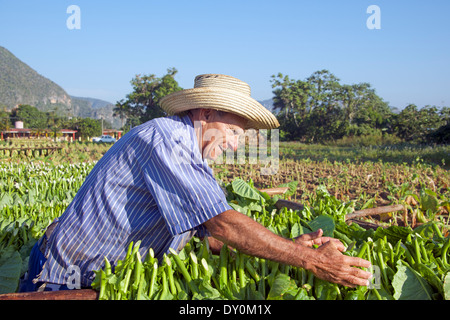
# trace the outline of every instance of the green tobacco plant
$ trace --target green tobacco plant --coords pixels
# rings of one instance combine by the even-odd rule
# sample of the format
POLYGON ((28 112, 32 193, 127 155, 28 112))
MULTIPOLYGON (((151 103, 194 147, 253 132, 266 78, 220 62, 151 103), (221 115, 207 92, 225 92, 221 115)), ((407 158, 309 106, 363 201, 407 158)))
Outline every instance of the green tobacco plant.
MULTIPOLYGON (((408 227, 393 226, 374 230, 366 230, 354 223, 349 225, 342 218, 353 204, 339 202, 323 188, 318 188, 310 207, 306 207, 301 211, 278 209, 274 206, 275 200, 260 192, 254 187, 252 181, 246 182, 240 178, 225 186, 228 200, 235 209, 251 217, 280 236, 293 239, 304 233, 322 229, 325 235, 340 239, 348 249, 344 254, 364 258, 372 263, 373 280, 370 286, 351 288, 335 284, 316 278, 310 271, 247 255, 224 245, 218 256, 211 252, 206 238, 202 240, 195 237, 179 252, 172 250, 160 261, 155 261, 150 250, 142 265, 136 255, 129 255, 117 264, 128 268, 125 273, 122 266, 113 273, 105 272, 110 266, 97 271, 93 287, 101 292, 100 299, 168 299, 189 300, 193 299, 270 300, 374 300, 450 299, 449 237, 444 237, 439 222, 430 222, 414 230, 408 227)), ((129 247, 128 252, 137 251, 129 247)))

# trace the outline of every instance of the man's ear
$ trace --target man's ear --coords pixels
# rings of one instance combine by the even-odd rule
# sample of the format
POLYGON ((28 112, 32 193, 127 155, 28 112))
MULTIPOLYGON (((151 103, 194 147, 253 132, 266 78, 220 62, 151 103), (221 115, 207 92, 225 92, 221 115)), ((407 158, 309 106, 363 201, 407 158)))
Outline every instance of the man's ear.
POLYGON ((207 121, 205 122, 209 122, 214 119, 214 113, 215 111, 211 109, 201 109, 200 112, 201 119, 207 121))

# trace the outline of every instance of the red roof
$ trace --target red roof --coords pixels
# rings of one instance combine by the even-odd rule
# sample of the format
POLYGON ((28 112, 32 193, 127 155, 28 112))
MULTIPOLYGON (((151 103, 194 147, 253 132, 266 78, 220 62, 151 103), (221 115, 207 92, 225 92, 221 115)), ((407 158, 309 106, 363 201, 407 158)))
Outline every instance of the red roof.
POLYGON ((8 130, 2 131, 5 133, 29 133, 30 131, 30 129, 22 128, 11 128, 8 130))
MULTIPOLYGON (((3 133, 28 133, 32 130, 36 130, 35 129, 21 128, 11 128, 8 130, 4 130, 3 133)), ((62 129, 58 131, 64 133, 74 133, 78 132, 77 130, 67 129, 62 129)), ((40 131, 52 131, 48 129, 43 129, 45 130, 37 130, 40 131)))

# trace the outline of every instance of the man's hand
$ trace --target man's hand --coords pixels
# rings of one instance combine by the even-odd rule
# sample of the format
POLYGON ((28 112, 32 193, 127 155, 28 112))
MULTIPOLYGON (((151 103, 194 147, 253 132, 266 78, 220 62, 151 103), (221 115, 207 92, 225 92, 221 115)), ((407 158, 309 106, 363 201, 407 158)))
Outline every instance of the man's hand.
POLYGON ((315 232, 304 234, 294 239, 296 243, 307 247, 319 246, 315 251, 314 258, 310 258, 310 269, 318 278, 350 287, 354 287, 357 285, 368 285, 368 280, 373 274, 354 267, 362 267, 369 268, 370 264, 368 261, 358 258, 343 255, 341 252, 345 252, 345 247, 341 241, 337 239, 328 237, 322 237, 324 231, 320 229, 315 232))
POLYGON ((345 247, 340 240, 334 238, 328 237, 322 237, 323 233, 323 229, 318 229, 318 230, 314 232, 301 235, 293 240, 297 243, 308 247, 313 247, 313 245, 317 245, 320 246, 326 243, 327 242, 332 241, 335 245, 338 250, 342 252, 346 251, 345 250, 345 247))
POLYGON ((273 233, 263 226, 249 217, 234 210, 228 210, 205 222, 204 224, 213 237, 226 244, 246 254, 311 270, 318 278, 351 287, 359 285, 368 285, 368 280, 373 274, 356 267, 370 268, 370 262, 363 259, 344 255, 345 247, 339 240, 327 237, 322 237, 323 231, 321 230, 298 237, 295 242, 290 239, 285 239, 273 233), (319 245, 317 249, 312 248, 314 244, 319 245))

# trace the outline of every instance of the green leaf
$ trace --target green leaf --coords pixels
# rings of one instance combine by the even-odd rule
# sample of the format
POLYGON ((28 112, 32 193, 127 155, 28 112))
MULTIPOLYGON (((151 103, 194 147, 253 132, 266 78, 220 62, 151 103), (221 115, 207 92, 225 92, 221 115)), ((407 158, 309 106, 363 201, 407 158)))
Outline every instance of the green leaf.
POLYGON ((303 228, 299 222, 295 222, 297 223, 293 224, 292 229, 291 227, 291 232, 290 236, 291 238, 295 238, 299 236, 304 233, 303 230, 303 228))
POLYGON ((312 297, 308 295, 308 291, 304 288, 299 288, 297 293, 294 298, 294 300, 315 300, 314 297, 312 297))
POLYGON ((18 251, 8 250, 9 249, 2 251, 2 254, 0 258, 0 294, 9 293, 14 293, 18 287, 19 281, 22 265, 22 260, 18 251))
POLYGON ((443 295, 444 295, 443 288, 443 283, 440 278, 438 274, 437 274, 429 267, 425 265, 421 264, 417 265, 419 266, 415 266, 415 268, 423 277, 430 285, 437 289, 437 291, 443 295))
POLYGON ((435 233, 435 230, 433 226, 434 224, 438 224, 438 222, 436 221, 429 221, 429 222, 422 224, 414 229, 414 232, 417 233, 424 238, 428 239, 432 239, 435 233))
POLYGON ((317 278, 315 278, 314 288, 315 294, 316 299, 321 300, 336 300, 337 298, 338 293, 336 289, 336 285, 330 282, 317 278))
POLYGON ((24 201, 23 200, 18 194, 14 194, 13 197, 13 206, 17 206, 22 205, 22 206, 24 205, 24 201))
POLYGON ((212 287, 209 281, 202 281, 198 279, 197 280, 199 289, 199 293, 198 294, 194 294, 193 299, 194 300, 219 300, 224 299, 224 298, 217 289, 216 289, 212 287))
POLYGON ((230 201, 228 203, 234 210, 244 214, 248 213, 247 212, 247 208, 245 208, 241 206, 240 205, 230 201))
POLYGON ((262 198, 260 194, 253 188, 247 183, 243 180, 238 178, 232 181, 232 186, 234 193, 242 197, 254 200, 258 200, 258 201, 262 198))
POLYGON ((248 207, 249 210, 254 211, 260 212, 262 211, 262 207, 259 203, 255 202, 253 202, 249 204, 248 207))
POLYGON ((283 294, 288 290, 291 284, 290 282, 290 278, 287 274, 281 273, 276 276, 272 286, 271 287, 269 293, 267 297, 268 300, 278 300, 282 299, 283 294))
POLYGON ((429 189, 425 189, 421 194, 420 204, 423 211, 430 210, 433 212, 437 210, 439 206, 439 203, 435 193, 429 189))
POLYGON ((432 300, 432 289, 428 283, 415 271, 408 265, 405 265, 401 260, 397 260, 397 271, 393 278, 392 285, 394 289, 394 298, 397 300, 432 300))
POLYGON ((283 195, 286 196, 291 196, 295 194, 297 190, 297 187, 299 182, 297 181, 290 181, 289 183, 285 183, 277 186, 280 187, 287 187, 289 188, 287 192, 283 195))
POLYGON ((9 194, 5 192, 5 193, 2 194, 0 198, 0 209, 4 208, 2 207, 12 206, 13 201, 12 198, 9 194))
POLYGON ((403 243, 405 242, 408 235, 413 233, 412 229, 409 227, 394 226, 396 225, 387 228, 383 228, 379 227, 377 229, 373 235, 374 240, 376 240, 380 238, 384 238, 384 236, 386 236, 389 242, 392 243, 397 243, 400 239, 403 243))
POLYGON ((325 215, 320 215, 310 222, 309 221, 309 226, 310 226, 313 232, 319 230, 317 229, 322 229, 323 231, 323 236, 332 237, 335 229, 335 224, 334 220, 331 216, 325 215))
POLYGON ((447 272, 444 278, 444 282, 443 286, 444 296, 445 300, 450 300, 450 272, 447 272))

